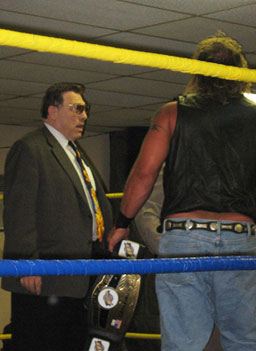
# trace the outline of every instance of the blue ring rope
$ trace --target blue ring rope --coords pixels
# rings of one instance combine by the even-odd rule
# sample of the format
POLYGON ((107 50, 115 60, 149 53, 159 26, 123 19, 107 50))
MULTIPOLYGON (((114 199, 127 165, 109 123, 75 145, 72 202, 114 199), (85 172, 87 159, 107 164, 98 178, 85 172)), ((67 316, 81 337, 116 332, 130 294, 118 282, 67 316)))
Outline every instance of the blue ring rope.
POLYGON ((7 259, 0 260, 0 276, 23 276, 38 275, 42 276, 49 275, 91 275, 114 274, 142 274, 157 273, 192 272, 214 271, 247 270, 256 270, 256 256, 225 256, 221 257, 216 257, 185 258, 151 259, 143 259, 135 260, 123 259, 101 260, 5 260, 7 259))

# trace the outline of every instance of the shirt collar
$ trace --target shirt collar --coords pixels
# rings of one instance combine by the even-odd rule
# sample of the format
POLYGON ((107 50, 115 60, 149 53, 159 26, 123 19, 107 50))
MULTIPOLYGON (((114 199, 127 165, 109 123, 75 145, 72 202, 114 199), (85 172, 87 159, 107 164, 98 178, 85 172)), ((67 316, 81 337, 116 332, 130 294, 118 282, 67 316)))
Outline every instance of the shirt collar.
POLYGON ((66 148, 68 144, 69 140, 60 132, 57 129, 50 125, 46 122, 44 122, 45 125, 50 132, 57 140, 63 148, 66 148))

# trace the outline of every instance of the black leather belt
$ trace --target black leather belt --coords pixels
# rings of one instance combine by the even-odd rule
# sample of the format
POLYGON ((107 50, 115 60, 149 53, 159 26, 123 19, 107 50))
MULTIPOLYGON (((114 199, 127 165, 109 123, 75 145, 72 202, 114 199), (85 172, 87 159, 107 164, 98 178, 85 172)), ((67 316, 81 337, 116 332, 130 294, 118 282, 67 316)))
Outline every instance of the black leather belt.
POLYGON ((234 232, 238 234, 248 233, 251 232, 251 235, 256 235, 256 225, 252 223, 249 223, 249 226, 246 224, 238 222, 232 223, 220 223, 220 228, 218 222, 212 221, 202 223, 191 220, 181 221, 175 221, 168 219, 165 222, 165 231, 169 231, 173 229, 192 230, 197 229, 206 230, 210 231, 217 232, 217 231, 219 227, 221 231, 230 231, 234 232), (250 232, 249 230, 250 227, 250 232))

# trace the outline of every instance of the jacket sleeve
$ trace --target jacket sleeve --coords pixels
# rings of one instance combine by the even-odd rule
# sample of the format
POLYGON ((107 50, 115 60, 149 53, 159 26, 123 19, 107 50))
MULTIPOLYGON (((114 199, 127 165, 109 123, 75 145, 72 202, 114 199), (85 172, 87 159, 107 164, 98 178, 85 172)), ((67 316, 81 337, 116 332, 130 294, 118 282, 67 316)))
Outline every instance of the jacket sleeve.
POLYGON ((5 165, 4 184, 4 211, 3 216, 5 236, 4 258, 9 259, 38 259, 36 222, 36 202, 39 180, 38 161, 28 145, 23 141, 16 142, 8 153, 5 165))

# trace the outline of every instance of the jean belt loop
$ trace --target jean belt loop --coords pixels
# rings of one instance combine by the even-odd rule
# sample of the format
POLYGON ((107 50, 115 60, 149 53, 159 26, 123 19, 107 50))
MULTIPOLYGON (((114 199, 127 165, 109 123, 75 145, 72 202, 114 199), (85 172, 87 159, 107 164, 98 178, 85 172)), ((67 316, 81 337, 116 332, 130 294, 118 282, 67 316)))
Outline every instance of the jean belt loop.
POLYGON ((167 231, 166 228, 166 223, 167 219, 164 219, 163 224, 163 233, 167 231))
POLYGON ((217 235, 221 235, 221 222, 219 219, 217 222, 217 235))
POLYGON ((250 223, 247 222, 248 234, 248 236, 251 236, 251 227, 250 223))
POLYGON ((191 219, 187 219, 186 222, 186 234, 189 234, 190 232, 191 224, 190 226, 191 222, 191 219))

